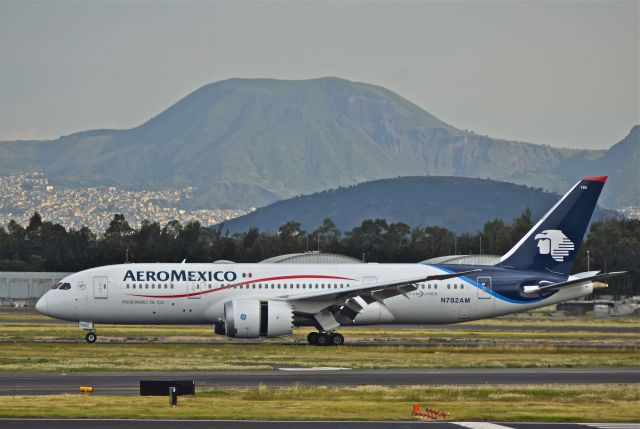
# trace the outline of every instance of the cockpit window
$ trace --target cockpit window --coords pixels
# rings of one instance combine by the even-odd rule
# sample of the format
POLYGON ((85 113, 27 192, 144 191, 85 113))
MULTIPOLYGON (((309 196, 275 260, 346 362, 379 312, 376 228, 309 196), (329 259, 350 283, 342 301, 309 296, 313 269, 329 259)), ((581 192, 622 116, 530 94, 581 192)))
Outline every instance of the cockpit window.
POLYGON ((58 289, 62 284, 62 282, 60 282, 56 283, 54 286, 53 285, 51 289, 53 290, 54 289, 58 289))
POLYGON ((67 290, 71 289, 71 287, 69 283, 62 283, 58 289, 61 290, 67 290))

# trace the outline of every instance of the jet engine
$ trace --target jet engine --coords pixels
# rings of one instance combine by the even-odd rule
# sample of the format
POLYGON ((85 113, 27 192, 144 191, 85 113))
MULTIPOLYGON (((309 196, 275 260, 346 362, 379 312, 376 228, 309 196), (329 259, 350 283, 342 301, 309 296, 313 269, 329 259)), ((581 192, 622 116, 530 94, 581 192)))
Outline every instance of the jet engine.
POLYGON ((224 332, 222 332, 222 326, 216 324, 216 333, 223 333, 229 337, 244 338, 256 338, 261 336, 274 337, 289 335, 292 333, 293 312, 290 304, 282 301, 236 300, 225 302, 224 309, 224 332))

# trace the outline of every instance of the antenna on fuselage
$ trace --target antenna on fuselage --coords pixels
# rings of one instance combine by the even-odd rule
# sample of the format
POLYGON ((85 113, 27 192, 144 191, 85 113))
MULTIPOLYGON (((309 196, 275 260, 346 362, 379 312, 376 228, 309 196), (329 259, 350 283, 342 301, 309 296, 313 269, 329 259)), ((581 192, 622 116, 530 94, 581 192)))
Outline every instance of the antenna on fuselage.
POLYGON ((186 258, 182 260, 181 264, 185 264, 186 262, 186 258))

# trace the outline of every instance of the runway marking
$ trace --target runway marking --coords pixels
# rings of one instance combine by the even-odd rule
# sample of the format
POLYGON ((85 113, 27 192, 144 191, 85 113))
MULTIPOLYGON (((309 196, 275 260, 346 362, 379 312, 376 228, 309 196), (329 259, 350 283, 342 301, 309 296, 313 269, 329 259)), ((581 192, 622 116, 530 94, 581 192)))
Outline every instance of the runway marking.
POLYGON ((350 370, 353 368, 341 367, 281 367, 276 369, 284 371, 339 371, 350 370))
POLYGON ((584 425, 596 428, 603 429, 640 429, 640 424, 636 423, 589 423, 584 425))
POLYGON ((469 429, 513 429, 512 427, 506 426, 485 422, 451 422, 457 425, 465 427, 469 429))

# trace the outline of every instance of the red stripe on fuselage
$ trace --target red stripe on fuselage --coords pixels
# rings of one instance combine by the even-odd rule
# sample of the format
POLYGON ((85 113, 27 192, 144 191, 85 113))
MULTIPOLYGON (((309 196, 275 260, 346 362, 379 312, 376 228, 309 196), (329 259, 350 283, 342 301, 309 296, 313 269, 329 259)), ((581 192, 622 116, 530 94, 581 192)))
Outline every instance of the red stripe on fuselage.
POLYGON ((151 295, 129 294, 131 296, 151 298, 180 298, 200 295, 219 291, 235 287, 256 283, 281 280, 296 279, 322 279, 345 280, 355 281, 355 279, 343 277, 319 275, 289 275, 291 276, 267 277, 269 278, 254 279, 249 281, 237 283, 230 285, 208 290, 193 293, 170 295, 151 295))

